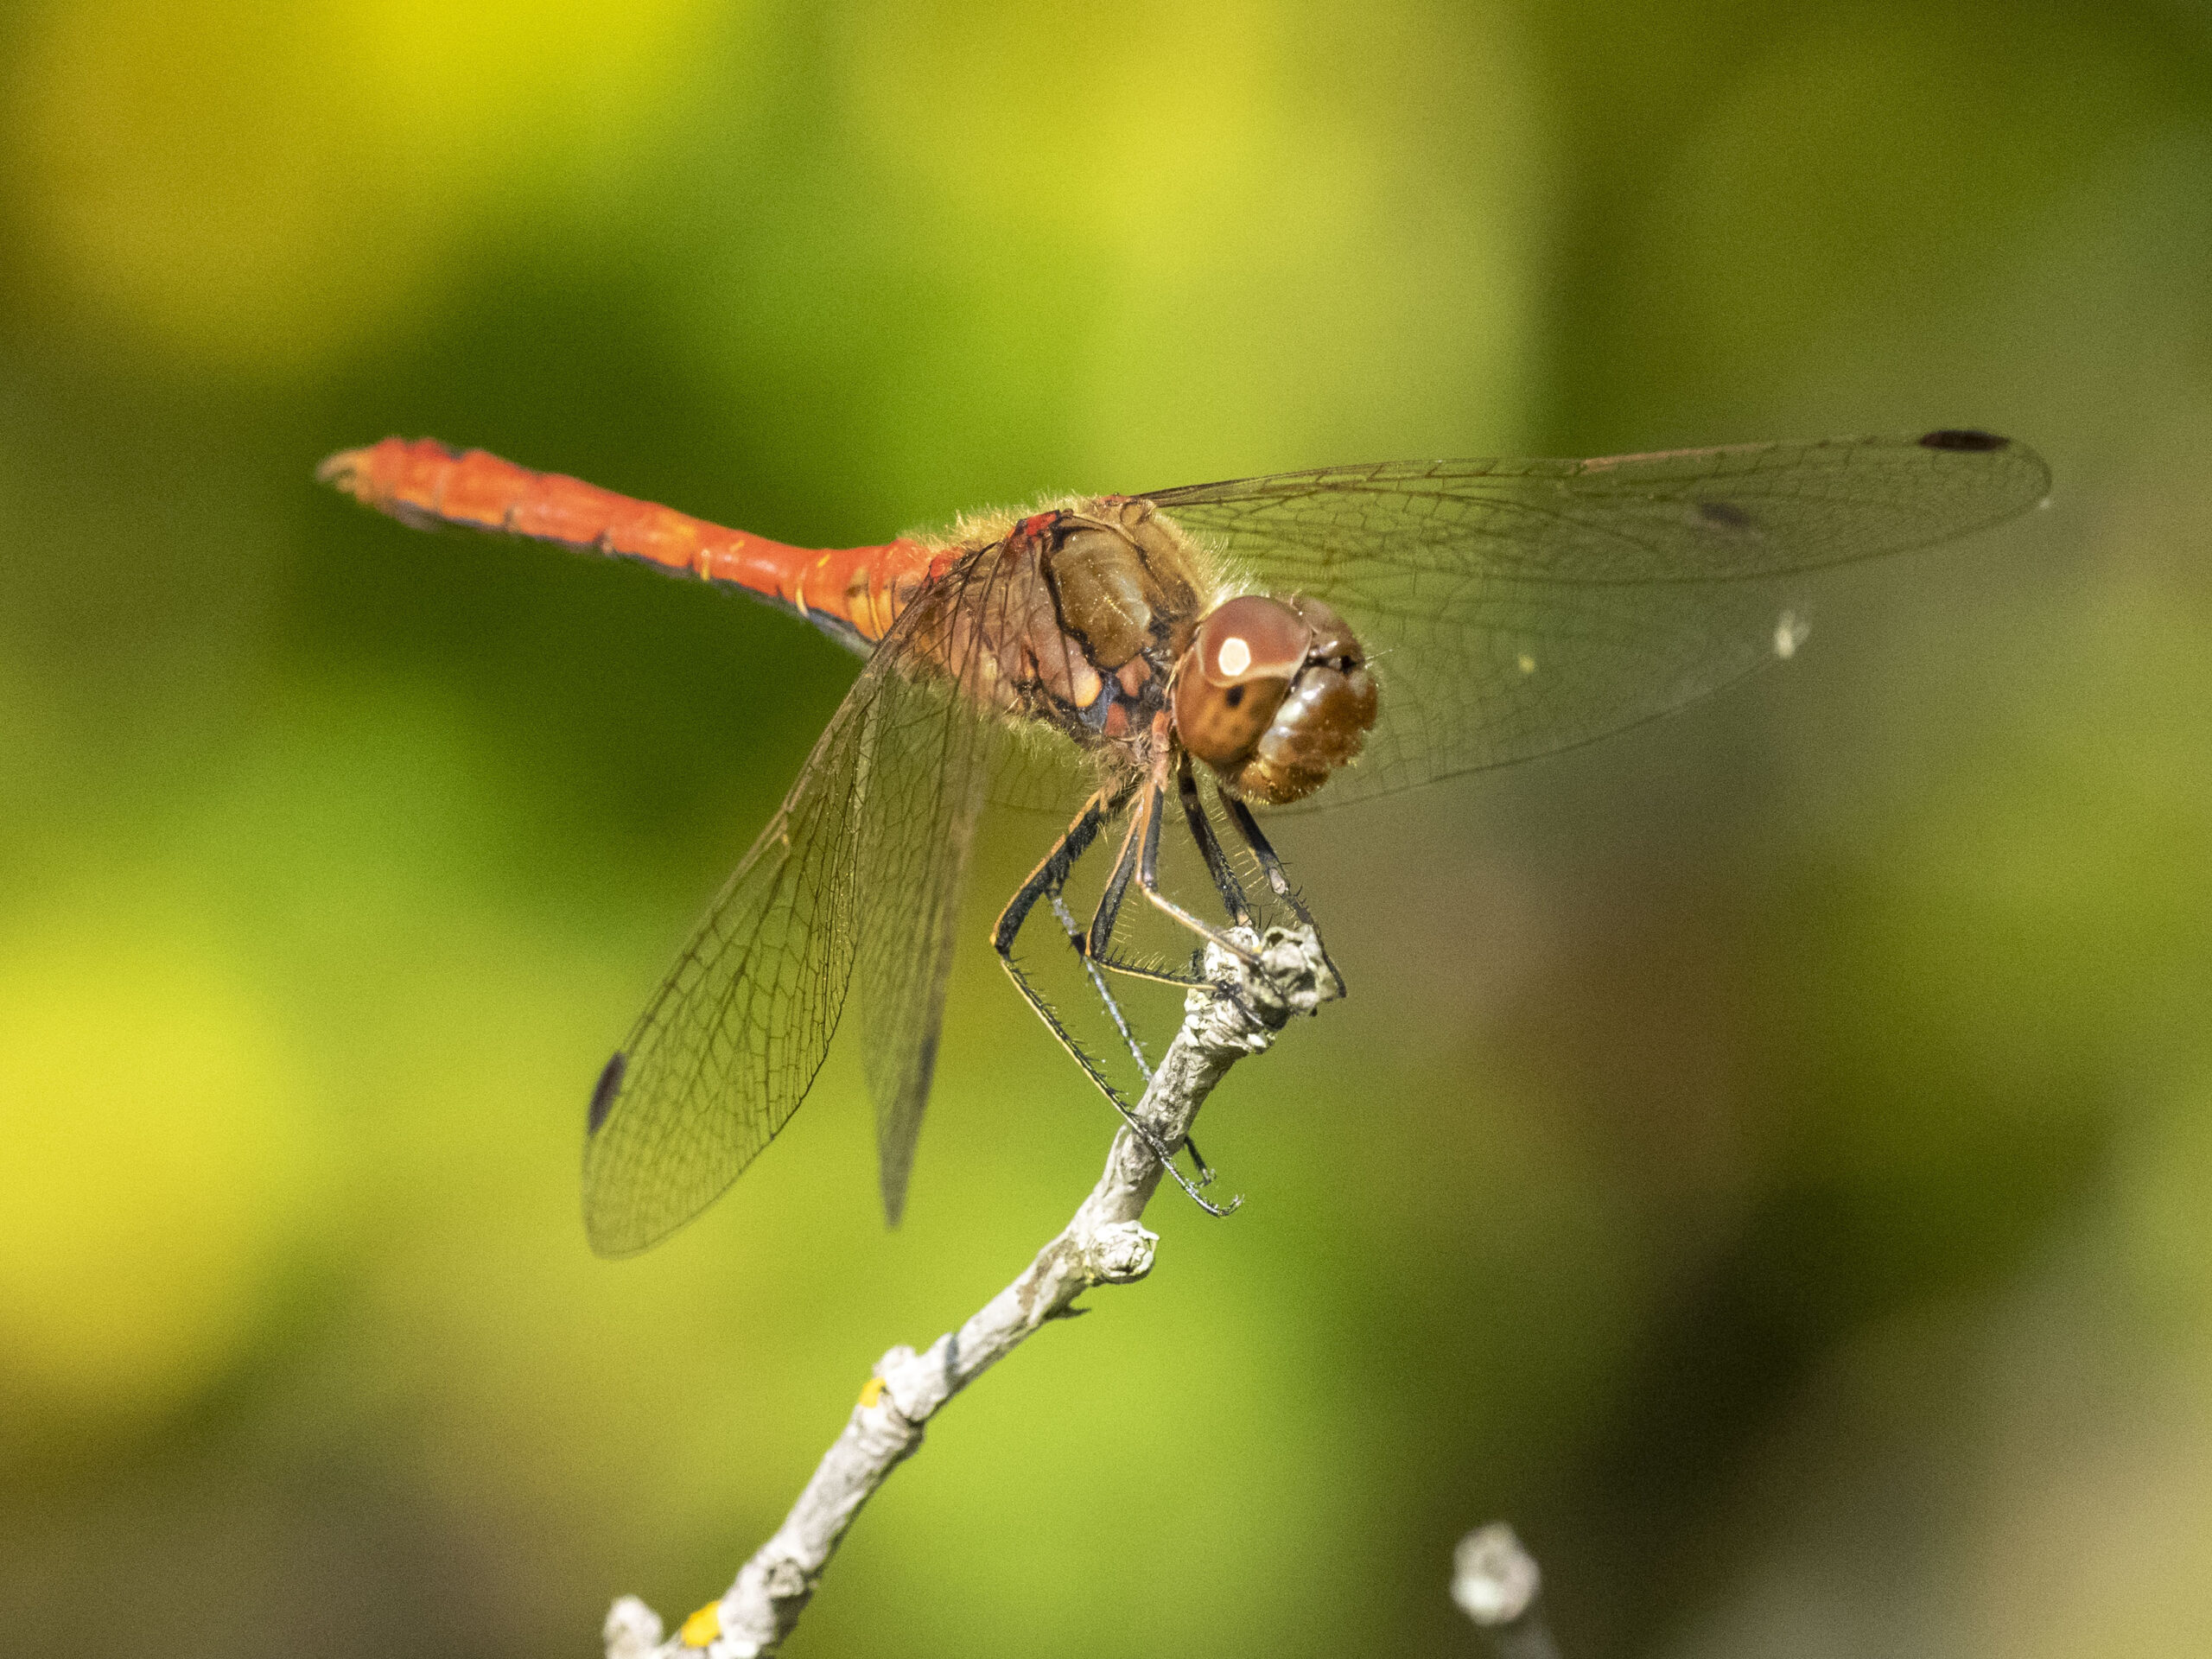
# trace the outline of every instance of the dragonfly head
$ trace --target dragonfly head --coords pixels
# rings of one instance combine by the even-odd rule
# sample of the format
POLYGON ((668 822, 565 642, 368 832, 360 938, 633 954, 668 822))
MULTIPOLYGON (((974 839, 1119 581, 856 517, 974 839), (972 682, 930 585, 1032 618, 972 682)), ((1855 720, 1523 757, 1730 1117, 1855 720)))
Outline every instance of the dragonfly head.
POLYGON ((1177 736, 1192 754, 1213 766, 1226 785, 1240 797, 1274 805, 1295 801, 1311 793, 1358 753, 1378 714, 1378 693, 1363 652, 1350 627, 1333 609, 1316 600, 1246 595, 1224 601, 1200 621, 1173 678, 1173 707, 1177 736))

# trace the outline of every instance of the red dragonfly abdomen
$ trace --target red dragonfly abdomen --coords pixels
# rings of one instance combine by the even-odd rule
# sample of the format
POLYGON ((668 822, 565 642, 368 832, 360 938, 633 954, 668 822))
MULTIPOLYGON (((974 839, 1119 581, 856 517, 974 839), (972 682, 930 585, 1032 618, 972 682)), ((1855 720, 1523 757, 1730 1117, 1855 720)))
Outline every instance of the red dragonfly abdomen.
POLYGON ((906 540, 846 550, 804 550, 719 525, 560 474, 530 470, 482 450, 457 451, 436 441, 390 438, 366 448, 341 452, 323 461, 317 475, 372 507, 413 524, 451 524, 552 542, 575 549, 644 560, 670 570, 738 587, 796 612, 856 645, 878 642, 931 574, 931 550, 906 540))

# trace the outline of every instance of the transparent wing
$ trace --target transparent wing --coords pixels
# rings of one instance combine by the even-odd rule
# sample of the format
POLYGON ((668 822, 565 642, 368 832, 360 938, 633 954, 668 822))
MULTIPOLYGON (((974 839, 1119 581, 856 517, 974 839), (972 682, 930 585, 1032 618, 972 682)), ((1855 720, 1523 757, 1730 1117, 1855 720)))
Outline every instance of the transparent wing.
POLYGON ((897 1219, 933 1065, 966 861, 998 736, 938 670, 910 652, 918 605, 886 637, 819 741, 789 796, 707 912, 594 1093, 582 1172, 586 1227, 594 1249, 609 1255, 641 1251, 691 1219, 734 1180, 788 1121, 819 1071, 858 967, 867 1025, 865 1065, 877 1109, 886 1208, 897 1219))
POLYGON ((860 979, 865 1025, 864 1065, 875 1111, 881 1192, 887 1218, 895 1225, 902 1215, 908 1176, 932 1077, 965 872, 986 775, 981 755, 987 728, 956 707, 943 684, 887 681, 872 709, 871 763, 891 788, 878 788, 879 808, 898 796, 893 810, 872 810, 862 817, 860 979))
POLYGON ((1025 728, 1002 726, 994 734, 988 796, 988 804, 1037 815, 1051 823, 1052 834, 1069 822, 1103 781, 1099 762, 1053 729, 1039 726, 1025 728))
POLYGON ((972 681, 973 647, 945 661, 925 660, 912 646, 927 636, 942 646, 953 610, 968 613, 967 639, 1000 635, 1007 624, 1010 587, 987 559, 958 568, 919 601, 885 645, 908 662, 906 671, 887 677, 871 709, 865 791, 874 798, 861 823, 861 978, 865 1027, 864 1064, 875 1109, 882 1198, 891 1224, 899 1222, 934 1066, 967 864, 978 817, 994 781, 1007 777, 1018 755, 1005 721, 976 716, 963 684, 972 681))
POLYGON ((2001 522, 2044 499, 2049 470, 2026 446, 1979 432, 1745 446, 1580 461, 1444 461, 1332 468, 1167 490, 1148 499, 1225 554, 1232 573, 1258 590, 1313 594, 1342 612, 1366 645, 1382 687, 1381 715, 1359 762, 1314 798, 1326 805, 1573 747, 1690 702, 1794 647, 1775 578, 1934 543, 2001 522))
POLYGON ((583 1165, 584 1216, 592 1248, 606 1255, 644 1250, 696 1216, 748 1166, 797 1109, 817 1072, 842 1013, 854 961, 855 871, 864 782, 861 763, 880 678, 864 673, 823 734, 788 798, 718 894, 603 1077, 594 1099, 583 1165))

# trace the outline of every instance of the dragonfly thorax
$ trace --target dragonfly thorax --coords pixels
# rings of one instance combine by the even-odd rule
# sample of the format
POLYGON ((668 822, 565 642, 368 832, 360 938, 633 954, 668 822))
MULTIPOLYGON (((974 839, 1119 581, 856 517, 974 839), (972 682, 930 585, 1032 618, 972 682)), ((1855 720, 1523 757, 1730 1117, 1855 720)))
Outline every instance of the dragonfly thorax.
POLYGON ((995 696, 1009 709, 1055 724, 1086 747, 1103 747, 1141 766, 1157 719, 1166 709, 1172 673, 1206 606, 1199 595, 1214 588, 1203 553, 1146 500, 1108 497, 1074 500, 997 528, 984 527, 976 554, 1003 597, 977 608, 995 696))
POLYGON ((1228 600, 1202 620, 1177 670, 1172 695, 1177 738, 1193 755, 1211 766, 1228 788, 1241 797, 1274 804, 1287 804, 1311 794, 1357 754, 1378 714, 1378 691, 1357 639, 1340 615, 1318 601, 1298 595, 1286 601, 1250 594, 1228 600))
POLYGON ((1052 603, 1052 626, 1032 620, 1023 658, 1028 705, 1085 742, 1120 752, 1131 765, 1143 766, 1157 717, 1171 713, 1174 741, 1213 768, 1225 789, 1243 798, 1274 805, 1307 797, 1358 753, 1378 715, 1378 692, 1357 638, 1338 612, 1312 597, 1240 596, 1210 604, 1221 588, 1205 550, 1147 499, 1108 497, 1082 500, 1012 523, 988 553, 1040 573, 1052 603))

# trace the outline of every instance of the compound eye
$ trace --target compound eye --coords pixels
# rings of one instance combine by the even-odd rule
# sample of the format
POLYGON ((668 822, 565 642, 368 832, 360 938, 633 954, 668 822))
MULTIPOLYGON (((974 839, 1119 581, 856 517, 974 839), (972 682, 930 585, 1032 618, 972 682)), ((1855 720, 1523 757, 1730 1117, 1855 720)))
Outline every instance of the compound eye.
POLYGON ((1261 596, 1243 596, 1218 606, 1199 625, 1177 678, 1173 705, 1178 735, 1192 754, 1218 767, 1234 766, 1249 754, 1268 727, 1305 658, 1313 633, 1308 623, 1286 604, 1261 596))
POLYGON ((1212 685, 1224 687, 1264 679, 1290 680, 1304 663, 1313 633, 1308 623, 1287 605, 1270 598, 1251 595, 1232 599, 1214 609, 1200 624, 1192 643, 1198 671, 1212 685))

